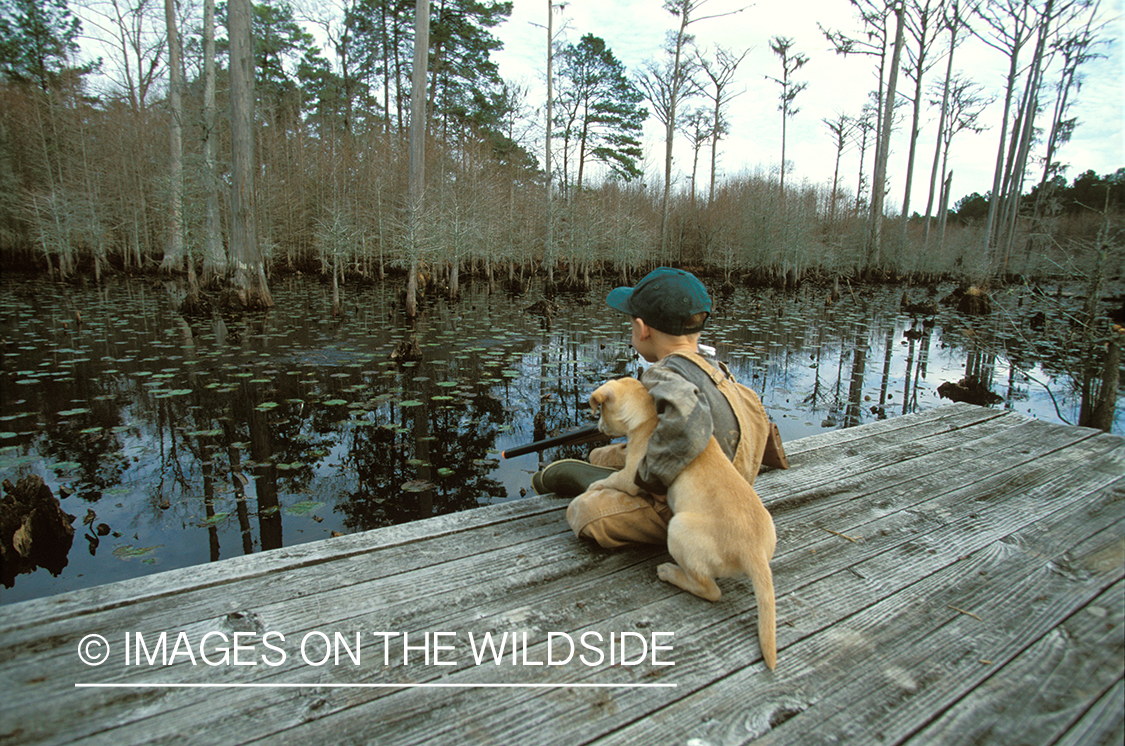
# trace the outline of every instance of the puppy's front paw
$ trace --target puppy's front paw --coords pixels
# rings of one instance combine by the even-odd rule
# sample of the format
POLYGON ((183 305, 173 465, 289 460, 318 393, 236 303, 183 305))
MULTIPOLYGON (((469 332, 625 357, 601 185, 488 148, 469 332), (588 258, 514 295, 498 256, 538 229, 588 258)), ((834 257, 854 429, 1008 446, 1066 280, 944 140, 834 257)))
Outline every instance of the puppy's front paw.
POLYGON ((606 478, 597 481, 591 484, 588 489, 592 491, 595 490, 614 490, 618 489, 615 481, 611 478, 606 478))
POLYGON ((590 485, 589 489, 594 490, 599 489, 620 491, 631 495, 635 495, 639 494, 640 490, 633 482, 619 478, 615 474, 603 479, 597 481, 590 485))

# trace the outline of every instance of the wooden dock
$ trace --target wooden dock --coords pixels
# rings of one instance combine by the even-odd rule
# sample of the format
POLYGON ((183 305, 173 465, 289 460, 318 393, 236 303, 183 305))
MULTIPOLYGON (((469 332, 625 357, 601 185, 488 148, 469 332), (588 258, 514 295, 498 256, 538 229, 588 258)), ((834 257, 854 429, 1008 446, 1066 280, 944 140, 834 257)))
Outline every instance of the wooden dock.
POLYGON ((756 485, 777 524, 778 667, 771 673, 760 659, 753 592, 747 578, 719 581, 725 596, 713 605, 657 580, 655 568, 666 556, 661 549, 603 551, 576 540, 564 521, 565 500, 540 497, 0 607, 0 743, 326 743, 617 744, 848 743, 1115 744, 1125 738, 1125 443, 1121 438, 967 405, 952 406, 787 443, 792 469, 762 473, 756 485))

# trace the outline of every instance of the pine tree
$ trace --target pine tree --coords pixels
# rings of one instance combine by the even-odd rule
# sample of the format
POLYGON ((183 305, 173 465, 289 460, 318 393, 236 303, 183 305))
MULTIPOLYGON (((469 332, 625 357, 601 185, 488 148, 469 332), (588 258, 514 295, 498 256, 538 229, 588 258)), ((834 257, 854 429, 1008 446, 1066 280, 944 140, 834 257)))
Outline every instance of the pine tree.
MULTIPOLYGON (((71 13, 65 0, 5 0, 0 5, 0 73, 11 80, 37 85, 44 92, 56 84, 64 71, 71 69, 68 63, 70 57, 78 51, 77 39, 80 31, 79 21, 71 13)), ((79 68, 79 72, 88 72, 91 67, 79 68)))
POLYGON ((643 155, 639 136, 648 113, 642 105, 643 95, 627 77, 623 66, 601 38, 587 34, 575 45, 569 45, 562 50, 558 102, 561 112, 557 120, 568 149, 572 141, 578 150, 576 188, 582 190, 585 163, 590 159, 607 165, 613 173, 627 181, 640 176, 642 172, 638 164, 643 155))
POLYGON ((405 95, 408 89, 404 82, 404 76, 408 74, 413 30, 414 0, 358 0, 351 12, 355 18, 349 23, 353 30, 352 55, 359 75, 363 76, 364 84, 371 87, 371 103, 377 105, 368 109, 374 114, 381 108, 385 129, 389 131, 393 127, 403 133, 406 126, 404 118, 405 95))
POLYGON ((431 9, 430 26, 430 68, 432 79, 430 91, 429 109, 447 133, 451 124, 460 128, 469 124, 487 133, 499 130, 502 116, 503 84, 497 64, 490 55, 503 45, 491 31, 511 14, 511 1, 465 0, 438 0, 431 9))

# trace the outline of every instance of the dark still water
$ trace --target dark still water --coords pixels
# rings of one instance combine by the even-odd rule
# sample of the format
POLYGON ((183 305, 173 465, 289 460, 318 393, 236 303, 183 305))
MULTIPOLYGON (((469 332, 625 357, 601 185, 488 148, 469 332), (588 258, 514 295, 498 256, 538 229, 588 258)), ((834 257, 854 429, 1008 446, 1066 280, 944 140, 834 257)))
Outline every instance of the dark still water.
MULTIPOLYGON (((531 440, 538 415, 550 433, 588 422, 587 396, 602 380, 638 372, 641 362, 629 346, 629 324, 603 304, 609 283, 582 295, 561 294, 550 320, 527 309, 542 297, 537 288, 520 297, 467 284, 458 303, 429 302, 415 327, 421 360, 395 361, 392 352, 414 336, 394 307, 398 286, 344 287, 345 318, 332 319, 330 288, 316 279, 288 277, 273 280, 274 311, 234 320, 187 321, 175 311, 179 298, 173 284, 131 279, 85 289, 5 276, 0 287, 0 333, 3 343, 0 401, 0 480, 39 474, 74 520, 74 541, 57 578, 43 567, 17 577, 0 599, 8 603, 522 497, 541 456, 501 460, 499 450, 531 440)), ((703 341, 714 346, 740 379, 758 390, 786 440, 939 406, 938 385, 975 373, 1001 400, 995 404, 1054 422, 1076 422, 1079 408, 1074 317, 1082 299, 1035 296, 1025 289, 1000 291, 989 317, 967 317, 945 306, 926 324, 899 310, 903 288, 858 289, 827 305, 823 289, 807 288, 795 293, 741 288, 722 299, 713 287, 718 309, 703 341), (1031 331, 1027 320, 1042 310, 1043 328, 1031 331)), ((587 446, 545 452, 541 457, 580 456, 587 446)), ((927 300, 925 290, 911 289, 912 301, 927 300)))

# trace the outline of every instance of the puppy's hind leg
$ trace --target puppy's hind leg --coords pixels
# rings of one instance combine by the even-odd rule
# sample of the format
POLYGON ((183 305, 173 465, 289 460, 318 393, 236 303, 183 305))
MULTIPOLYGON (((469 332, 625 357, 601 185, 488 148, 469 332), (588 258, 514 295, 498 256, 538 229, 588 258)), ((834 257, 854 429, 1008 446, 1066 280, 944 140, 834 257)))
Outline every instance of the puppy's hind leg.
POLYGON ((695 575, 689 573, 679 566, 673 563, 665 563, 658 566, 657 571, 658 577, 662 580, 677 586, 709 601, 718 601, 721 596, 721 591, 713 579, 705 576, 695 575))
POLYGON ((713 602, 721 598, 721 591, 715 582, 713 575, 706 572, 706 564, 699 561, 714 550, 705 534, 694 530, 690 515, 682 514, 673 517, 668 526, 668 549, 673 558, 680 564, 665 563, 657 567, 658 577, 695 595, 713 602))

